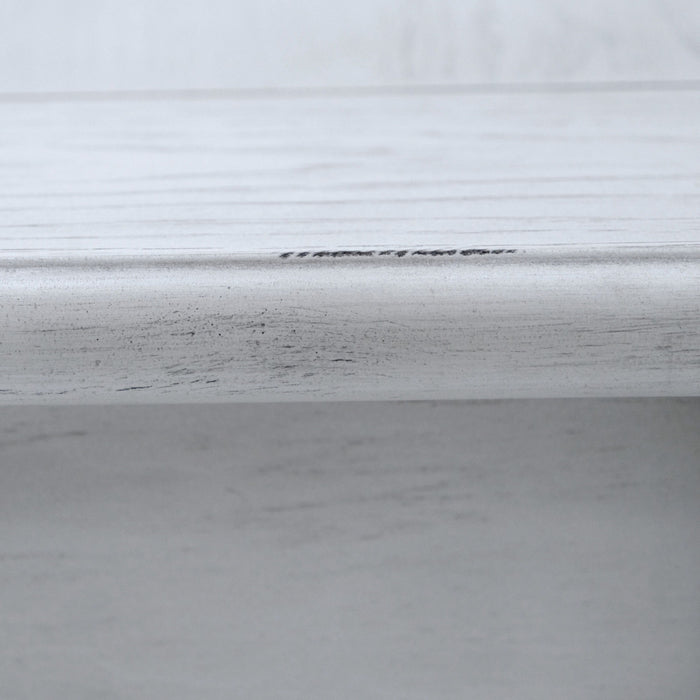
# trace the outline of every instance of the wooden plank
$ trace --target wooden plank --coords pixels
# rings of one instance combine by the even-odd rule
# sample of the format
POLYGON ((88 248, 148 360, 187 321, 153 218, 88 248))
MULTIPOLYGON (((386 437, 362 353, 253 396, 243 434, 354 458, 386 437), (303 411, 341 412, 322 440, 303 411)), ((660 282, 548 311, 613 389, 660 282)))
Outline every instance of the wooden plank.
POLYGON ((211 401, 309 399, 400 399, 529 396, 690 395, 700 391, 699 92, 376 96, 322 99, 130 100, 4 102, 0 107, 2 131, 0 252, 3 374, 0 390, 3 402, 211 401))
POLYGON ((345 258, 313 257, 249 261, 180 259, 142 265, 120 260, 74 266, 4 267, 1 399, 7 403, 274 400, 438 399, 554 396, 688 395, 700 391, 700 245, 666 248, 613 248, 595 251, 485 249, 473 255, 379 255, 345 258))
POLYGON ((675 92, 471 95, 407 95, 294 99, 153 100, 5 102, 0 104, 0 246, 3 259, 119 255, 228 254, 245 256, 299 249, 402 247, 464 247, 557 244, 680 243, 697 242, 700 201, 700 91, 675 92))

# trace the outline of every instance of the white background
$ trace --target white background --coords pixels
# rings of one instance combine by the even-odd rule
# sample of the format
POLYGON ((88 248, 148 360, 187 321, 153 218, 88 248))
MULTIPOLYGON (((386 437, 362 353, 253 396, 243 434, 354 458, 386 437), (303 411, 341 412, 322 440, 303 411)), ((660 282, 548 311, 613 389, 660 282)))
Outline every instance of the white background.
POLYGON ((347 86, 511 82, 700 79, 700 3, 694 0, 472 0, 221 0, 5 0, 0 5, 0 91, 295 87, 302 86, 347 86))

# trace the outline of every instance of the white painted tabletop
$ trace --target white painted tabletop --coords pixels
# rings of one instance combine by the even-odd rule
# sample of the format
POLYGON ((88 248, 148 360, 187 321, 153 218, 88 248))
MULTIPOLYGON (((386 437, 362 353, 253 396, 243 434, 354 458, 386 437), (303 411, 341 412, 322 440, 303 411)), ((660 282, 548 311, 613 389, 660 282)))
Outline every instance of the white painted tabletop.
POLYGON ((688 395, 700 393, 700 91, 691 89, 561 87, 535 90, 288 91, 283 93, 195 92, 9 98, 0 100, 0 247, 3 378, 0 395, 5 402, 224 401, 235 400, 489 398, 525 396, 688 395))
POLYGON ((275 254, 292 250, 463 247, 625 243, 662 244, 700 242, 700 91, 553 91, 526 93, 375 94, 368 92, 307 96, 302 92, 264 98, 206 97, 199 99, 136 98, 0 101, 0 259, 69 257, 275 254))

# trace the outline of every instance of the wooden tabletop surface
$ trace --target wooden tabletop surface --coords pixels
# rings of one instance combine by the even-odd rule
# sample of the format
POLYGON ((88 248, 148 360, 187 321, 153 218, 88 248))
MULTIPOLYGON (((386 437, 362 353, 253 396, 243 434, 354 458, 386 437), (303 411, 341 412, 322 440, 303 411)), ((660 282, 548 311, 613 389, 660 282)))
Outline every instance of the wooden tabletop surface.
POLYGON ((697 395, 700 388, 700 90, 552 90, 534 91, 437 91, 267 94, 203 93, 44 97, 0 100, 0 306, 3 316, 1 401, 8 403, 73 403, 384 399, 439 399, 561 396, 642 396, 697 395))
POLYGON ((484 94, 461 92, 376 95, 372 93, 238 97, 224 93, 215 98, 151 96, 93 99, 0 100, 0 260, 119 256, 265 255, 308 250, 505 247, 547 244, 667 244, 700 242, 700 90, 583 91, 484 94))

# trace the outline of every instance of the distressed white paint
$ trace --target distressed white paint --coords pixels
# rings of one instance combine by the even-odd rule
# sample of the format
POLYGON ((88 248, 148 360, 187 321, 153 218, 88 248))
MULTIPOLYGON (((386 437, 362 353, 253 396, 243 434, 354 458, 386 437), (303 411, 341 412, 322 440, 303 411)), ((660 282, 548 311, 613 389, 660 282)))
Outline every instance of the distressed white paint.
POLYGON ((258 400, 435 399, 552 396, 692 395, 700 393, 700 245, 671 248, 602 249, 595 252, 529 248, 513 253, 427 259, 422 256, 329 259, 174 261, 146 264, 123 261, 86 265, 3 268, 2 400, 10 403, 258 400))
POLYGON ((304 0, 63 0, 4 0, 0 5, 0 91, 224 88, 509 82, 700 79, 700 5, 694 0, 596 0, 575 3, 567 0, 304 0))
POLYGON ((341 399, 403 399, 535 396, 688 395, 700 392, 699 92, 646 92, 614 93, 337 97, 331 99, 7 101, 0 106, 3 138, 1 228, 2 400, 9 403, 341 399))
POLYGON ((169 100, 116 100, 0 102, 0 246, 3 258, 50 258, 113 255, 162 256, 204 254, 245 256, 311 248, 456 247, 631 243, 658 244, 700 242, 700 91, 554 94, 550 93, 490 95, 397 95, 365 97, 169 100))

